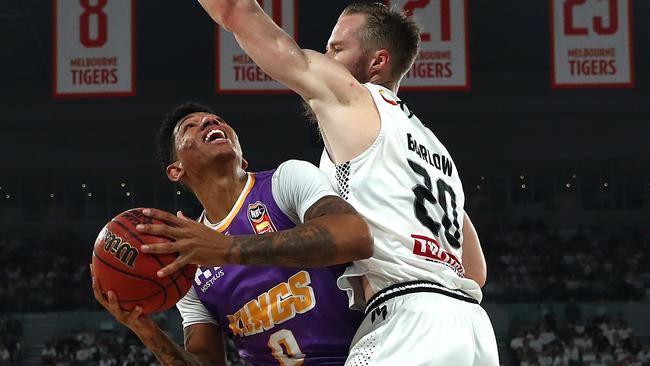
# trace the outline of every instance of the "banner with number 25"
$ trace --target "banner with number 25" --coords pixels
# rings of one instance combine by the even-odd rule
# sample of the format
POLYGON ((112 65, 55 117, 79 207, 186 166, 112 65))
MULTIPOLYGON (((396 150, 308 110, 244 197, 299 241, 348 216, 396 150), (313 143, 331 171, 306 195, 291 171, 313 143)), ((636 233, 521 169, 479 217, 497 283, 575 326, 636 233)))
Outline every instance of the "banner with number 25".
POLYGON ((55 97, 96 96, 127 96, 135 94, 135 19, 134 0, 53 0, 53 72, 54 78, 53 93, 55 97))

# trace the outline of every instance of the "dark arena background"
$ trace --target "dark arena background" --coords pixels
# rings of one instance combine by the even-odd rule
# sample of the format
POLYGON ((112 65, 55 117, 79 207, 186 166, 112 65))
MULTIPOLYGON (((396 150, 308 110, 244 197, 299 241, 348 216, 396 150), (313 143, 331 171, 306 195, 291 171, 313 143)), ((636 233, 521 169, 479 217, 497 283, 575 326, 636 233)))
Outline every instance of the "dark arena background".
MULTIPOLYGON (((467 19, 467 81, 461 90, 404 90, 399 95, 449 149, 464 181, 466 208, 478 230, 489 269, 483 305, 489 313, 498 338, 502 365, 650 365, 650 36, 650 0, 613 0, 608 3, 629 6, 630 17, 619 19, 615 32, 625 32, 629 41, 616 44, 616 58, 632 50, 627 83, 566 87, 555 81, 553 55, 550 0, 466 1, 467 19)), ((291 93, 230 93, 217 90, 215 27, 196 1, 133 0, 132 22, 121 20, 120 26, 132 25, 125 50, 133 57, 132 82, 125 95, 70 95, 56 88, 56 53, 78 50, 79 36, 62 33, 66 22, 53 13, 56 0, 0 0, 0 157, 0 366, 67 365, 133 366, 156 365, 157 361, 92 298, 88 266, 95 237, 105 222, 116 214, 131 207, 156 207, 197 217, 200 208, 190 194, 168 183, 156 160, 154 138, 163 114, 180 101, 195 100, 210 105, 238 131, 251 171, 270 169, 287 159, 296 158, 318 163, 322 145, 315 127, 304 119, 299 98, 291 93), (59 18, 58 38, 52 31, 59 18)), ((296 38, 304 48, 323 50, 330 32, 347 1, 296 0, 296 38)), ((182 330, 176 309, 155 316, 157 321, 182 343, 182 330)), ((553 1, 578 15, 581 6, 599 6, 607 0, 553 1)), ((109 84, 127 76, 110 71, 85 83, 109 84)), ((97 0, 57 0, 62 8, 97 5, 97 0)), ((579 75, 588 80, 597 67, 580 67, 579 75)), ((243 365, 231 348, 230 364, 243 365)), ((85 41, 90 45, 100 37, 93 33, 85 41)), ((605 16, 600 28, 614 26, 605 16)), ((94 67, 77 63, 80 70, 94 67)), ((452 25, 464 19, 451 17, 452 25)), ((128 0, 107 0, 113 4, 128 0)))

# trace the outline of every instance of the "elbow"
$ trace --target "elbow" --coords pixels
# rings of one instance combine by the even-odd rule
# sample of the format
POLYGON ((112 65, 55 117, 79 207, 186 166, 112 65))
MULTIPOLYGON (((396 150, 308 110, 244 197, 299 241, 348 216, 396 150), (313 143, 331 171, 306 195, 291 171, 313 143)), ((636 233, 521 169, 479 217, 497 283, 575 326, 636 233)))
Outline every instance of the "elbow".
POLYGON ((485 286, 487 278, 487 272, 486 268, 483 268, 479 270, 472 270, 474 271, 468 270, 466 268, 465 277, 470 279, 474 281, 478 284, 481 289, 485 286))
POLYGON ((485 286, 487 278, 486 274, 482 274, 484 275, 482 276, 477 280, 477 283, 481 289, 482 288, 485 286))
POLYGON ((366 259, 372 256, 374 251, 374 239, 367 223, 361 216, 357 216, 354 221, 353 229, 355 234, 354 239, 355 256, 354 260, 366 259))
POLYGON ((226 30, 235 34, 243 27, 245 27, 246 19, 250 19, 251 13, 254 13, 256 9, 256 3, 249 1, 236 1, 235 3, 229 2, 222 7, 217 9, 217 5, 209 9, 209 12, 213 19, 226 30))
POLYGON ((477 274, 474 279, 476 281, 480 288, 482 288, 485 286, 487 278, 487 271, 485 268, 484 270, 477 274))

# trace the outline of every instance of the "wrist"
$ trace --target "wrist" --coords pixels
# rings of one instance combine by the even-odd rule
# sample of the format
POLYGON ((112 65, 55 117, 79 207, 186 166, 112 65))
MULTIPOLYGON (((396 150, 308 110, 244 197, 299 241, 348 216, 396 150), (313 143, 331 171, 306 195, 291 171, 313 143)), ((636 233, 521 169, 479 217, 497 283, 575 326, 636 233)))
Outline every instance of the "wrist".
POLYGON ((237 241, 238 236, 232 236, 228 235, 224 236, 225 240, 224 259, 226 263, 235 264, 241 264, 241 257, 240 246, 237 241))

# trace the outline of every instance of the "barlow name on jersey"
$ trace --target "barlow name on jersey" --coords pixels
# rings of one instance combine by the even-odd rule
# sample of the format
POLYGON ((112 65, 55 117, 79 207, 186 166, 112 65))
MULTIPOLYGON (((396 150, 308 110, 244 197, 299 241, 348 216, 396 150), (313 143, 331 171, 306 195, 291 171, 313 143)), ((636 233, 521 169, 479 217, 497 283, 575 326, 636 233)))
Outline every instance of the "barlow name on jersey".
POLYGON ((441 171, 448 176, 451 177, 453 172, 453 165, 452 161, 449 157, 435 153, 431 154, 431 150, 424 145, 419 144, 413 137, 410 133, 407 133, 408 146, 409 150, 415 152, 421 159, 425 161, 430 165, 441 171))

